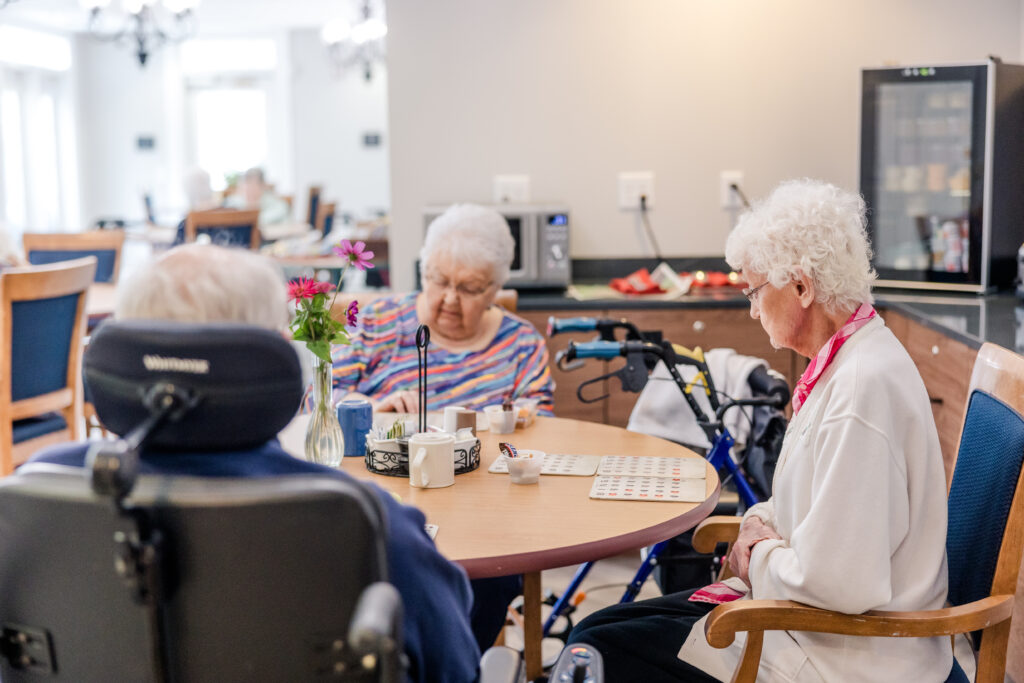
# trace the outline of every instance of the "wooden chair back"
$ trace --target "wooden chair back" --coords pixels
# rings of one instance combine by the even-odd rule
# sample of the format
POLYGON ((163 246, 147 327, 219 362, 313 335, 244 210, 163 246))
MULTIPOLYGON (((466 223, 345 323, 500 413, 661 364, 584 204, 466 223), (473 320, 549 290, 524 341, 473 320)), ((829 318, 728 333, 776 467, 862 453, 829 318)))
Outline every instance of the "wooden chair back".
POLYGON ((310 186, 308 195, 306 221, 311 226, 316 227, 316 221, 318 217, 320 198, 322 187, 317 185, 310 186))
POLYGON ((9 474, 16 463, 50 440, 44 438, 62 430, 59 424, 54 428, 47 424, 44 432, 22 441, 15 447, 16 422, 55 412, 61 413, 68 438, 79 439, 79 425, 82 415, 82 352, 86 321, 86 295, 95 275, 97 260, 93 255, 84 258, 47 265, 5 269, 0 274, 0 476, 9 474))
POLYGON ((23 245, 27 261, 33 265, 43 265, 93 256, 97 258, 95 281, 116 284, 119 276, 122 249, 125 241, 125 231, 121 229, 105 229, 71 233, 24 233, 23 238, 23 245))
POLYGON ((258 224, 259 218, 259 210, 244 210, 216 209, 205 211, 193 211, 188 213, 185 223, 185 243, 195 242, 199 234, 209 235, 212 243, 227 246, 247 247, 255 250, 260 248, 261 238, 258 224))
POLYGON ((947 544, 950 566, 950 602, 957 604, 991 595, 1016 595, 1012 620, 984 631, 979 648, 977 680, 1003 680, 1004 670, 1015 680, 1024 680, 1024 578, 1020 571, 1024 549, 1024 368, 1024 356, 987 342, 978 353, 972 373, 960 444, 950 489, 950 525, 947 544), (985 553, 986 540, 990 540, 991 550, 985 553))
POLYGON ((333 223, 337 206, 337 202, 320 202, 317 212, 314 228, 323 235, 329 234, 333 228, 333 223))

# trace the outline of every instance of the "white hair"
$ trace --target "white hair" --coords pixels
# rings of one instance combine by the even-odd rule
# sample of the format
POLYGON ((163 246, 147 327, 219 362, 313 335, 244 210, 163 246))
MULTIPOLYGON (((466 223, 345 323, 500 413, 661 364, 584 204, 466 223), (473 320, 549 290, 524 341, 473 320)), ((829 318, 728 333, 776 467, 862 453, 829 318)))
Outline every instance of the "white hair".
POLYGON ((493 209, 473 204, 455 204, 448 208, 429 225, 423 246, 420 251, 421 273, 425 273, 434 258, 443 253, 462 265, 472 267, 487 267, 491 269, 494 282, 500 287, 508 280, 515 246, 508 224, 503 216, 493 209))
POLYGON ((200 168, 192 168, 185 174, 184 181, 184 186, 185 192, 190 209, 207 208, 214 200, 213 192, 211 186, 211 181, 209 173, 200 168))
POLYGON ((287 288, 281 271, 275 263, 251 250, 223 247, 210 244, 187 244, 172 249, 149 265, 136 271, 119 288, 120 294, 114 317, 121 319, 150 319, 186 322, 233 322, 250 324, 276 330, 284 329, 288 324, 291 312, 287 299, 287 288))
POLYGON ((848 310, 873 301, 871 286, 877 275, 870 263, 871 250, 865 227, 865 203, 860 195, 846 191, 826 182, 808 179, 784 181, 764 200, 740 217, 726 244, 726 259, 732 268, 763 274, 773 286, 780 287, 803 273, 815 284, 816 298, 830 312, 848 310))

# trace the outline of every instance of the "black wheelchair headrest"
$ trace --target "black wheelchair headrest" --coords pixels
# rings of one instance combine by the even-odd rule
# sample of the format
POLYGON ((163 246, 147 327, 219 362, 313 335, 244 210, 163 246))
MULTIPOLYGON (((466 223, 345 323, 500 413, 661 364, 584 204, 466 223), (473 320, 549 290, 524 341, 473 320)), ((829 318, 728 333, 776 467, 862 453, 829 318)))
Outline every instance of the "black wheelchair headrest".
POLYGON ((279 333, 258 327, 233 323, 201 324, 145 320, 104 322, 93 334, 84 358, 84 374, 98 418, 110 431, 123 436, 142 423, 151 414, 144 401, 155 384, 171 385, 193 398, 196 406, 177 419, 165 420, 146 441, 146 447, 164 450, 237 450, 260 445, 275 436, 296 414, 304 390, 298 357, 292 345, 279 333))

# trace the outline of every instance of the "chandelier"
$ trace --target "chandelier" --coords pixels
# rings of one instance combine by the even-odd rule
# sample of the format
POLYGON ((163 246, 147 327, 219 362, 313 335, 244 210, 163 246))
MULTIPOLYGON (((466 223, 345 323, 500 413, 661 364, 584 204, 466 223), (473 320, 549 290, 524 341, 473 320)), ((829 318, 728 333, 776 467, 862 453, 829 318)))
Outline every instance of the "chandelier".
POLYGON ((385 59, 386 51, 384 39, 387 33, 387 27, 384 20, 372 17, 371 0, 363 0, 361 8, 361 20, 354 25, 343 19, 334 20, 323 27, 321 34, 322 39, 327 45, 329 54, 339 73, 354 66, 362 68, 366 81, 372 80, 372 67, 374 63, 385 59))
POLYGON ((152 50, 167 42, 178 42, 193 35, 196 29, 194 9, 199 0, 121 0, 121 11, 110 9, 111 0, 81 0, 82 5, 89 10, 88 32, 98 40, 132 46, 140 65, 144 67, 152 50))

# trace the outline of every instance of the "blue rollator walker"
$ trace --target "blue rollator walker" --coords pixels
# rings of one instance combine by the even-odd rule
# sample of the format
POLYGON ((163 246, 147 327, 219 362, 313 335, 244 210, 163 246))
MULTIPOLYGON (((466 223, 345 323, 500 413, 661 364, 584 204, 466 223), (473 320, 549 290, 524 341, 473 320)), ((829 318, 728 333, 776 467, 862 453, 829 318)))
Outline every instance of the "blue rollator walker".
MULTIPOLYGON (((548 336, 564 332, 598 331, 600 339, 589 342, 569 342, 566 349, 556 354, 556 364, 564 371, 581 367, 583 359, 609 360, 622 356, 626 364, 613 372, 582 382, 577 389, 577 396, 582 402, 589 403, 605 399, 607 395, 585 396, 585 388, 613 376, 619 378, 623 391, 640 392, 647 383, 649 371, 662 360, 672 380, 680 390, 711 446, 706 458, 717 471, 725 471, 736 485, 738 496, 746 508, 760 501, 746 474, 732 457, 731 450, 735 442, 722 420, 725 412, 737 406, 768 406, 782 409, 789 401, 789 387, 783 379, 772 376, 762 367, 751 374, 749 382, 755 398, 720 400, 702 350, 698 347, 691 349, 661 339, 661 332, 641 332, 629 321, 579 317, 566 319, 549 318, 548 336), (694 390, 703 391, 714 414, 710 418, 694 397, 694 390), (678 371, 679 364, 695 367, 696 373, 692 380, 686 381, 678 371), (614 333, 618 329, 625 330, 625 339, 617 340, 614 333)), ((572 611, 571 601, 594 563, 588 562, 581 565, 567 588, 556 601, 543 627, 543 635, 547 636, 558 618, 572 611)), ((651 547, 619 602, 632 602, 658 563, 669 544, 667 539, 651 547)))

